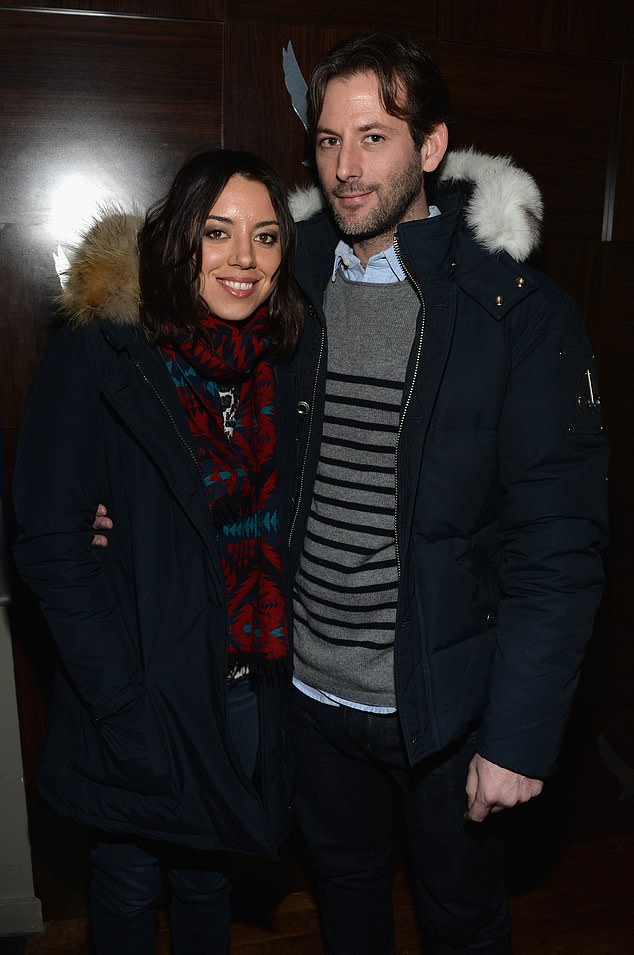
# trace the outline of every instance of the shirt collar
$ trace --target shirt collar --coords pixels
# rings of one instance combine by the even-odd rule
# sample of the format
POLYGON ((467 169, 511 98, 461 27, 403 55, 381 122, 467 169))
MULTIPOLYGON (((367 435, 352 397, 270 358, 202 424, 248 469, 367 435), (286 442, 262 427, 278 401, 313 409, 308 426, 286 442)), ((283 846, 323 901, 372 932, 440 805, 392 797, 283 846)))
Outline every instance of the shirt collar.
MULTIPOLYGON (((340 240, 335 249, 333 269, 331 279, 334 282, 340 269, 345 278, 352 281, 383 284, 404 280, 406 275, 396 255, 394 245, 370 257, 364 270, 359 259, 348 244, 344 240, 340 240)), ((432 204, 429 208, 428 219, 441 214, 440 209, 432 204)))

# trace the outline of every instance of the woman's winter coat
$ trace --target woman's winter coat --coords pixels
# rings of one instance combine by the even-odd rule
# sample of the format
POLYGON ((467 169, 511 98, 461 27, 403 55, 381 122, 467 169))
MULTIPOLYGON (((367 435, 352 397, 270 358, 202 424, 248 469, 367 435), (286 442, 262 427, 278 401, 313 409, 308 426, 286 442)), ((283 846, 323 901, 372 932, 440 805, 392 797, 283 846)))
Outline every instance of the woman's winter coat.
MULTIPOLYGON (((448 155, 435 201, 442 215, 399 225, 395 239, 396 250, 420 298, 418 328, 407 369, 395 466, 397 508, 395 518, 399 584, 395 650, 397 704, 407 752, 412 765, 476 729, 478 751, 492 762, 527 776, 542 777, 552 773, 603 584, 600 550, 607 535, 606 502, 607 451, 602 429, 594 360, 578 310, 570 297, 545 276, 522 262, 535 246, 542 204, 532 179, 510 163, 469 152, 448 155)), ((298 363, 298 404, 303 413, 299 455, 301 465, 291 543, 292 565, 299 561, 318 458, 324 405, 327 337, 322 301, 332 270, 338 237, 327 214, 303 215, 295 274, 307 300, 307 326, 298 363)))
MULTIPOLYGON (((20 441, 14 485, 19 534, 14 551, 19 570, 39 598, 59 652, 61 667, 56 680, 38 781, 43 796, 58 812, 88 826, 114 833, 126 833, 203 850, 225 850, 274 856, 289 827, 289 779, 284 729, 287 680, 259 679, 261 735, 257 785, 245 778, 227 734, 227 651, 225 587, 210 514, 183 410, 161 354, 137 325, 138 301, 136 275, 136 223, 114 215, 96 227, 73 267, 84 270, 79 298, 70 305, 79 317, 59 333, 32 387, 20 441), (115 526, 106 549, 92 547, 92 524, 98 502, 106 504, 115 526)), ((291 448, 289 402, 283 401, 285 369, 277 371, 280 400, 280 448, 291 448)), ((279 461, 284 501, 290 499, 291 464, 279 461)))

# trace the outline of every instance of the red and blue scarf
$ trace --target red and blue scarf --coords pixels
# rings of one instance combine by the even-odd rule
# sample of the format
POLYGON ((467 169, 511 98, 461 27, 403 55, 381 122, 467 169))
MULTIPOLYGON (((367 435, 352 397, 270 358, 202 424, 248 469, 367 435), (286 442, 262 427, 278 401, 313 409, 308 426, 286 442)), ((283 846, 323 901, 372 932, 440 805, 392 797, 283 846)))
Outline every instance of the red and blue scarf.
POLYGON ((160 346, 186 415, 216 531, 227 596, 230 673, 245 663, 256 666, 263 661, 280 661, 288 655, 288 630, 282 573, 277 456, 277 423, 274 370, 268 355, 270 346, 266 308, 259 309, 246 323, 225 322, 210 315, 202 322, 210 339, 199 336, 192 341, 179 331, 160 346), (239 402, 231 440, 226 434, 218 385, 239 386, 239 402))

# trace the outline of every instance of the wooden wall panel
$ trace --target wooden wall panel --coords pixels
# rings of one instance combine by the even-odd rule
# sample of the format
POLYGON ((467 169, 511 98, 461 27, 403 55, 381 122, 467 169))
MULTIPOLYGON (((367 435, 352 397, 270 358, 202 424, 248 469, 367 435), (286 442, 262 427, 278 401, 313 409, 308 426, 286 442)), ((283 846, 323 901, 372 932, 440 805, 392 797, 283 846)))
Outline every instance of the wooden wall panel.
POLYGON ((15 3, 10 0, 0 0, 0 8, 23 9, 34 9, 81 12, 96 15, 104 14, 111 15, 140 16, 155 18, 214 20, 224 20, 226 16, 227 0, 97 0, 93 3, 88 3, 83 0, 32 0, 32 2, 15 3))
POLYGON ((282 51, 292 42, 294 53, 306 78, 317 55, 347 35, 347 31, 325 30, 319 27, 302 27, 241 21, 231 23, 227 26, 224 141, 227 147, 247 149, 261 155, 278 170, 289 187, 308 184, 312 177, 303 163, 307 156, 307 143, 302 123, 293 109, 284 81, 282 51))
POLYGON ((505 0, 443 0, 439 5, 439 38, 447 41, 520 50, 578 55, 590 58, 617 58, 625 54, 626 27, 630 22, 630 16, 626 9, 629 5, 617 0, 605 0, 601 3, 578 0, 514 0, 513 4, 505 0))
POLYGON ((543 193, 545 204, 544 232, 549 236, 567 235, 599 240, 603 235, 605 187, 618 108, 620 73, 616 64, 577 58, 524 53, 444 43, 438 43, 437 58, 452 93, 455 124, 452 130, 454 145, 472 144, 489 152, 509 154, 535 177, 543 193))
MULTIPOLYGON (((630 769, 634 766, 634 706, 631 701, 634 682, 634 605, 632 601, 634 578, 634 506, 633 501, 634 475, 634 444, 632 423, 634 419, 634 307, 632 303, 632 274, 633 244, 612 242, 603 245, 603 273, 601 277, 600 328, 598 347, 601 398, 607 435, 610 446, 610 491, 611 537, 606 554, 606 590, 596 635, 593 657, 598 664, 597 693, 600 726, 610 745, 630 769)), ((628 801, 630 825, 632 821, 632 795, 628 801)))
POLYGON ((12 387, 3 391, 2 426, 16 427, 21 419, 25 390, 42 353, 43 330, 49 324, 52 296, 56 288, 53 254, 59 243, 68 242, 86 220, 86 211, 95 212, 95 201, 115 200, 127 207, 145 207, 163 193, 174 171, 191 150, 221 143, 223 26, 176 21, 166 26, 160 21, 3 11, 0 50, 2 77, 0 104, 5 126, 2 138, 2 184, 0 188, 0 255, 11 266, 12 283, 2 291, 0 354, 12 387), (73 206, 84 190, 84 205, 73 206))
POLYGON ((294 0, 269 0, 264 8, 261 0, 228 0, 228 17, 230 21, 244 20, 263 24, 277 24, 325 27, 332 30, 343 31, 344 36, 354 33, 371 31, 376 29, 411 32, 432 37, 436 32, 437 0, 402 0, 389 6, 380 0, 349 0, 344 5, 338 0, 321 0, 317 3, 298 2, 294 0))
POLYGON ((616 241, 634 242, 634 63, 630 61, 623 65, 620 109, 616 166, 613 183, 609 184, 613 193, 613 208, 611 238, 616 241))
POLYGON ((631 243, 610 243, 603 246, 604 265, 600 283, 600 323, 597 347, 600 364, 602 404, 611 446, 611 486, 618 503, 613 512, 614 517, 611 546, 619 555, 618 563, 634 574, 634 551, 631 544, 634 539, 634 509, 631 504, 634 485, 634 436, 632 423, 634 419, 634 310, 632 292, 632 256, 634 249, 631 243))

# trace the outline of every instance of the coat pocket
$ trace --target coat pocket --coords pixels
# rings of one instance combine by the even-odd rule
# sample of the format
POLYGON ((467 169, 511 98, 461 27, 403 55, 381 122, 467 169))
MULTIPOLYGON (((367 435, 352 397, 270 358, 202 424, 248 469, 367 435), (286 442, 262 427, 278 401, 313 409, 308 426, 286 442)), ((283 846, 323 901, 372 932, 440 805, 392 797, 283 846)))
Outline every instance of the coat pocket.
POLYGON ((134 702, 104 719, 95 719, 82 707, 75 769, 81 774, 99 783, 146 795, 165 796, 177 795, 167 739, 150 694, 144 688, 134 702))

